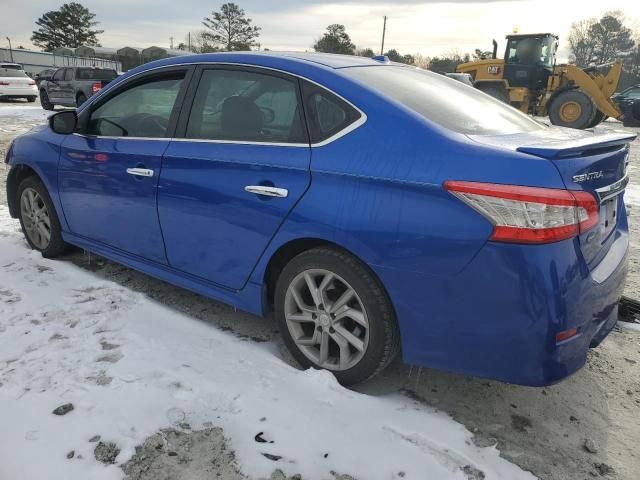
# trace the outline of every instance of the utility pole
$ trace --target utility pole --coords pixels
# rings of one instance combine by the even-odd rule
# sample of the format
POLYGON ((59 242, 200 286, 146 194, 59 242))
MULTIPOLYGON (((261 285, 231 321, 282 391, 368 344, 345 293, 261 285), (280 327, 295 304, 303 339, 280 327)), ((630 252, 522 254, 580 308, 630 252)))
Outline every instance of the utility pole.
POLYGON ((8 40, 9 44, 10 57, 12 64, 14 61, 12 49, 11 41, 9 37, 7 35, 6 39, 8 40))
POLYGON ((191 52, 192 52, 191 47, 191 32, 189 32, 188 35, 188 51, 191 52))
POLYGON ((386 15, 382 18, 384 19, 383 28, 382 38, 381 51, 381 55, 384 55, 384 44, 385 40, 386 28, 387 17, 386 15))
POLYGON ((173 42, 174 38, 172 35, 170 38, 170 48, 172 49, 174 48, 174 44, 173 42))

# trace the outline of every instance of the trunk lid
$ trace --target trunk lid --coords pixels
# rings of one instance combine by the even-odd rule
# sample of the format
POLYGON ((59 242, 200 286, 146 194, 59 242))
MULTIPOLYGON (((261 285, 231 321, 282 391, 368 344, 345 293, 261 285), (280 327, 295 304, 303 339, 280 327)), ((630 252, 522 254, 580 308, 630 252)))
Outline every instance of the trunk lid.
POLYGON ((624 212, 623 193, 628 181, 626 173, 629 155, 629 145, 636 137, 636 133, 623 131, 598 132, 568 129, 559 127, 553 127, 543 130, 509 135, 471 136, 473 141, 548 159, 556 166, 568 190, 582 190, 591 193, 599 203, 599 224, 579 237, 582 252, 590 268, 595 267, 606 254, 615 240, 615 233, 624 212))

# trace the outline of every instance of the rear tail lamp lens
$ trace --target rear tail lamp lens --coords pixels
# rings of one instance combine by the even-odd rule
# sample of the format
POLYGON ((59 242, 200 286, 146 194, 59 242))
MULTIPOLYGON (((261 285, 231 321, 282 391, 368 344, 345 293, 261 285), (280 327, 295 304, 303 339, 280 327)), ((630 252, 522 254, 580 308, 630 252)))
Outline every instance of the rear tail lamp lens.
POLYGON ((532 187, 472 182, 448 181, 444 183, 444 188, 487 218, 495 227, 490 239, 500 242, 536 244, 555 242, 576 236, 595 226, 599 220, 598 205, 594 196, 586 192, 532 187))

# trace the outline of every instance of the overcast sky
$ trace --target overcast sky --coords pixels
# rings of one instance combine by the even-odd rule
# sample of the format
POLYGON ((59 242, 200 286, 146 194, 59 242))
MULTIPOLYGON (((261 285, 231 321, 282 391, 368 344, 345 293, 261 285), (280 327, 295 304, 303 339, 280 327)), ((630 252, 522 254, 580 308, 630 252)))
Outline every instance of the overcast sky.
MULTIPOLYGON (((340 23, 345 25, 350 36, 358 48, 369 47, 379 51, 383 14, 388 16, 385 50, 395 48, 402 53, 420 53, 431 56, 453 51, 470 52, 477 48, 491 49, 491 38, 497 38, 502 51, 505 35, 517 28, 520 33, 553 32, 561 36, 560 56, 566 56, 566 36, 572 21, 592 16, 601 16, 605 9, 618 9, 623 11, 633 27, 640 28, 640 0, 526 0, 501 1, 451 0, 447 2, 402 0, 396 3, 386 0, 351 0, 339 2, 325 2, 313 0, 236 0, 257 25, 262 27, 259 43, 272 50, 311 50, 314 41, 330 23, 340 23)), ((105 33, 100 36, 101 45, 108 47, 136 46, 143 47, 154 45, 168 47, 172 35, 175 45, 184 40, 188 32, 202 29, 201 18, 224 3, 199 0, 84 0, 83 4, 93 12, 105 33)), ((29 40, 36 19, 46 11, 58 9, 64 2, 47 0, 0 0, 0 46, 7 47, 6 35, 10 37, 14 46, 32 47, 29 40)))

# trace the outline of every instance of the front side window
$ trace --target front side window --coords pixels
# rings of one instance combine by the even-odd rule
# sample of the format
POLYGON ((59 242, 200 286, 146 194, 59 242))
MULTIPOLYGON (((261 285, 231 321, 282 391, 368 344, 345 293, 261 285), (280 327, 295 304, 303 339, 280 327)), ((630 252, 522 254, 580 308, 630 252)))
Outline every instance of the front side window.
POLYGON ((227 70, 211 69, 203 71, 189 117, 185 135, 187 138, 245 142, 276 143, 305 143, 306 137, 298 96, 298 81, 268 74, 236 70, 227 70))
POLYGON ((527 132, 546 128, 518 110, 475 89, 445 76, 411 67, 385 66, 355 67, 343 69, 344 73, 368 87, 404 105, 425 118, 448 129, 465 134, 505 134, 527 132))
POLYGON ((167 136, 167 130, 170 118, 184 78, 184 72, 175 72, 137 84, 115 95, 92 111, 88 123, 87 134, 102 136, 162 138, 167 136))
POLYGON ((66 68, 65 71, 64 76, 64 80, 67 81, 71 81, 73 78, 73 69, 71 68, 66 68))
POLYGON ((65 69, 58 69, 53 76, 53 80, 56 81, 61 81, 64 77, 64 75, 65 69))

